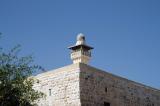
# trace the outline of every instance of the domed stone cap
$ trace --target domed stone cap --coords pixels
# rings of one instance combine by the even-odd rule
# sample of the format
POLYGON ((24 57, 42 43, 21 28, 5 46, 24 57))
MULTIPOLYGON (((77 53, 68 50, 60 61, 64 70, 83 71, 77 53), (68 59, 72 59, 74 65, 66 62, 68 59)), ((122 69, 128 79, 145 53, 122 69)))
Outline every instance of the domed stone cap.
POLYGON ((86 44, 85 43, 85 38, 84 34, 80 33, 77 35, 77 40, 76 45, 86 44))
POLYGON ((81 33, 80 32, 77 36, 77 41, 85 41, 85 35, 81 33))
POLYGON ((77 41, 75 45, 68 47, 69 49, 74 50, 81 48, 81 47, 87 49, 85 50, 89 50, 93 49, 93 47, 86 45, 85 41, 85 37, 84 34, 80 33, 77 35, 77 41))

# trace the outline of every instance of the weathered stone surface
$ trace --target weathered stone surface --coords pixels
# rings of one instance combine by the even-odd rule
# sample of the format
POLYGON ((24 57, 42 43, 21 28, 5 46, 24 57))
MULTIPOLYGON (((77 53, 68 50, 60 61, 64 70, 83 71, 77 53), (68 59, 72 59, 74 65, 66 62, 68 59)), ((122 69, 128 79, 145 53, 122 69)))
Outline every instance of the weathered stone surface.
POLYGON ((80 63, 77 63, 51 71, 37 75, 35 78, 39 79, 39 83, 35 83, 34 88, 43 92, 46 94, 46 99, 42 99, 38 102, 39 106, 160 106, 160 90, 155 89, 141 84, 136 82, 131 81, 127 79, 119 77, 92 67, 88 65, 80 63))
POLYGON ((84 106, 105 106, 104 103, 109 103, 106 106, 115 106, 160 106, 160 91, 156 89, 146 86, 136 82, 131 81, 127 79, 119 77, 114 75, 100 70, 84 64, 80 64, 80 93, 81 105, 84 106))
POLYGON ((80 73, 79 64, 73 64, 75 65, 71 65, 51 71, 37 75, 37 76, 34 77, 39 80, 39 83, 35 83, 34 88, 35 89, 44 92, 46 95, 46 99, 41 99, 38 103, 39 106, 81 106, 80 102, 80 98, 79 77, 80 73))

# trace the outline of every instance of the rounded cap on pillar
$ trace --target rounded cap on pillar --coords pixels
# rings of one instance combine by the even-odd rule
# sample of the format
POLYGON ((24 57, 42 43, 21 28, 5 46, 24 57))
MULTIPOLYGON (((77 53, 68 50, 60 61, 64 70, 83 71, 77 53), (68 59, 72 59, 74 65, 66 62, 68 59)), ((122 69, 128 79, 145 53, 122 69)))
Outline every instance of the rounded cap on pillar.
POLYGON ((77 35, 77 40, 76 45, 80 45, 85 44, 85 38, 84 34, 80 33, 77 35))

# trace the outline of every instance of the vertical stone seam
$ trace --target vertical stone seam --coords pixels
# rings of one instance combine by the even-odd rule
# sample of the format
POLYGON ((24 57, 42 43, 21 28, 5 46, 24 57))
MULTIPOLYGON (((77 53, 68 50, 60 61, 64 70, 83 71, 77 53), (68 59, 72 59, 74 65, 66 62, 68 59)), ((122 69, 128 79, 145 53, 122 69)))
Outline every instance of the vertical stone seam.
POLYGON ((81 80, 80 82, 81 78, 81 63, 78 63, 79 71, 79 95, 80 105, 78 106, 82 106, 81 97, 81 80))

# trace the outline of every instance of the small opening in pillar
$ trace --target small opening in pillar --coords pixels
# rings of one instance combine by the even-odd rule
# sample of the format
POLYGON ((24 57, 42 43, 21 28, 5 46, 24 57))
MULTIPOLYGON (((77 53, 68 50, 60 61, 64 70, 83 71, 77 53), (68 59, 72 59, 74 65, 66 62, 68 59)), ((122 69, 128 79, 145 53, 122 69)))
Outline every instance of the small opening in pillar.
POLYGON ((104 102, 104 106, 110 106, 110 103, 108 102, 104 102))
POLYGON ((51 96, 51 89, 49 89, 49 96, 51 96))
POLYGON ((108 92, 108 88, 106 86, 105 88, 105 92, 107 93, 108 92))

